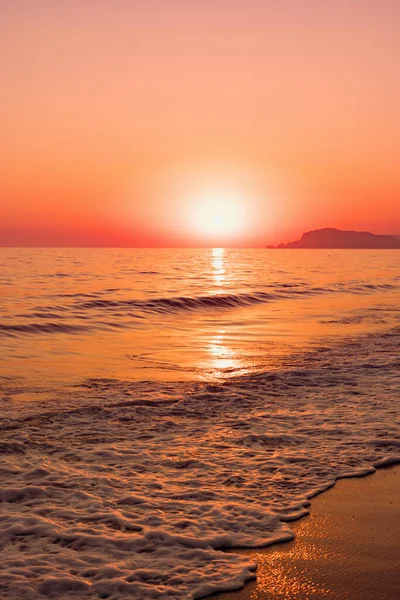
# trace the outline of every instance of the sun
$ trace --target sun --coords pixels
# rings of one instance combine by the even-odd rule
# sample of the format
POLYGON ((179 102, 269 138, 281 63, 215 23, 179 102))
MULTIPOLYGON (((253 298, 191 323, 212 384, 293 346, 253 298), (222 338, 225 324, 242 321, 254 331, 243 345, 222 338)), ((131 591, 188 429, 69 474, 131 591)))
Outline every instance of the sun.
POLYGON ((201 235, 214 238, 219 237, 232 237, 242 232, 246 221, 246 200, 240 193, 233 190, 204 190, 193 196, 190 203, 190 216, 194 229, 201 235))

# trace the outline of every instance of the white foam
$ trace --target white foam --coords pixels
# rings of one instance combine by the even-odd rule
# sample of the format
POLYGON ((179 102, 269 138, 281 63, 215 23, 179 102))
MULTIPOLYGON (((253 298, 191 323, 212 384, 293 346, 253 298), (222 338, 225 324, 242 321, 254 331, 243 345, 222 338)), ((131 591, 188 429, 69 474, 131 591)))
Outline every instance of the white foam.
POLYGON ((0 540, 2 555, 0 566, 0 597, 9 600, 44 598, 177 599, 201 598, 213 592, 239 588, 253 575, 254 565, 241 556, 221 551, 227 548, 261 546, 293 537, 288 522, 308 512, 308 499, 333 485, 337 478, 371 473, 375 467, 398 461, 400 438, 396 401, 399 393, 399 365, 396 359, 399 331, 371 336, 293 359, 290 367, 274 374, 260 374, 215 385, 192 384, 163 391, 158 387, 114 381, 102 386, 100 381, 86 382, 86 388, 55 396, 51 405, 3 402, 0 480, 0 540))

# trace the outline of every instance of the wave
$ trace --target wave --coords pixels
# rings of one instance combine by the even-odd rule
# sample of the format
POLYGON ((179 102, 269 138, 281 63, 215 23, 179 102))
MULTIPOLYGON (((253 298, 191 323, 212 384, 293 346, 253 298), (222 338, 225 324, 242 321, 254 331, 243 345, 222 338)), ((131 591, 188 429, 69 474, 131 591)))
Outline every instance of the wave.
POLYGON ((90 329, 85 326, 51 322, 53 323, 50 323, 12 324, 0 324, 0 334, 7 335, 19 334, 20 333, 26 334, 49 333, 76 333, 90 329))
POLYGON ((74 299, 71 303, 37 307, 30 313, 15 315, 12 319, 23 318, 25 322, 21 323, 0 324, 0 335, 67 333, 79 333, 86 330, 123 327, 129 326, 120 318, 128 318, 132 321, 145 318, 149 315, 166 315, 184 311, 215 310, 231 309, 284 300, 321 295, 342 293, 357 294, 369 294, 379 291, 395 290, 400 288, 398 284, 369 284, 358 282, 351 285, 338 284, 330 287, 318 286, 314 287, 293 283, 286 283, 274 286, 269 289, 250 292, 225 294, 218 293, 195 296, 182 296, 158 297, 147 299, 119 299, 105 298, 103 294, 120 291, 116 289, 87 294, 66 294, 62 297, 74 299), (96 313, 104 312, 115 317, 114 322, 96 320, 96 313), (32 323, 32 319, 52 319, 50 323, 32 323), (72 323, 57 323, 58 320, 72 319, 72 323), (74 320, 85 321, 85 324, 73 322, 74 320))
POLYGON ((95 299, 82 302, 75 306, 80 309, 113 308, 127 307, 139 309, 145 312, 164 313, 182 310, 196 310, 204 308, 232 308, 264 303, 281 299, 302 296, 309 296, 332 293, 345 292, 359 294, 382 290, 396 289, 400 287, 392 284, 358 284, 347 288, 340 285, 336 287, 305 287, 301 289, 295 284, 283 284, 269 291, 262 291, 234 294, 216 294, 196 296, 184 296, 162 297, 146 300, 139 300, 133 299, 127 300, 95 299))
POLYGON ((139 309, 145 312, 160 313, 165 313, 174 312, 182 310, 195 310, 205 308, 231 308, 249 305, 271 301, 279 298, 279 294, 263 292, 258 292, 254 293, 232 294, 217 294, 189 297, 191 296, 163 297, 146 300, 117 300, 97 299, 81 303, 76 307, 80 309, 112 308, 110 309, 123 307, 139 309))

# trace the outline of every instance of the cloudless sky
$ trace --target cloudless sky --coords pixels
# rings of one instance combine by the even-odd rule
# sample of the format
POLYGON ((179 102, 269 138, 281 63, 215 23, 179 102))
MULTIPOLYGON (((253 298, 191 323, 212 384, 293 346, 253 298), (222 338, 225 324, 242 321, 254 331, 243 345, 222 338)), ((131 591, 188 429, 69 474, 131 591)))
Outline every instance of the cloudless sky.
POLYGON ((293 239, 305 230, 327 226, 370 230, 379 233, 400 233, 400 35, 400 1, 394 0, 63 0, 0 0, 0 245, 221 245, 263 245, 293 239), (206 191, 217 198, 228 189, 237 191, 237 202, 247 206, 242 230, 224 241, 196 229, 196 206, 206 191))

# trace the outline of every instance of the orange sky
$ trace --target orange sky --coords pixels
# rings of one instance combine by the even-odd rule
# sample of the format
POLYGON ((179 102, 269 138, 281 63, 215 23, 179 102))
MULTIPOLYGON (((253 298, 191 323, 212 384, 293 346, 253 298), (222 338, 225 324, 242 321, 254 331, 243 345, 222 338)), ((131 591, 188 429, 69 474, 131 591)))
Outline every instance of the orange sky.
POLYGON ((239 245, 256 246, 294 239, 304 230, 327 226, 400 234, 400 71, 397 64, 400 54, 400 1, 391 0, 185 0, 0 0, 0 245, 239 245), (246 217, 242 230, 229 237, 207 236, 196 228, 195 202, 201 202, 202 190, 225 188, 238 190, 239 202, 246 203, 246 217))

